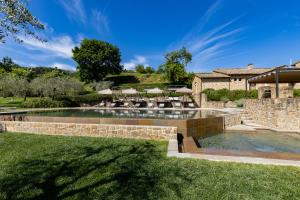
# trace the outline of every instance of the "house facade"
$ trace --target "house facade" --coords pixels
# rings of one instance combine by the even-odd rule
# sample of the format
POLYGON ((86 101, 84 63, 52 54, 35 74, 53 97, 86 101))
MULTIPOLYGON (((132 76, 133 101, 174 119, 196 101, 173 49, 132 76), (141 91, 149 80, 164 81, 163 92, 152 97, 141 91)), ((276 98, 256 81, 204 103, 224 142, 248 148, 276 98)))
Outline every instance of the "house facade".
POLYGON ((193 82, 193 94, 199 94, 206 89, 210 88, 216 90, 220 89, 237 90, 246 90, 257 89, 258 85, 249 84, 248 79, 254 76, 259 75, 266 72, 274 68, 255 68, 253 64, 249 64, 246 68, 219 68, 210 73, 196 73, 193 82))
MULTIPOLYGON (((201 104, 201 93, 206 89, 213 89, 217 90, 221 89, 236 90, 249 90, 258 89, 264 87, 275 87, 275 84, 252 84, 248 82, 249 78, 271 71, 277 67, 269 68, 255 68, 253 64, 249 64, 246 68, 219 68, 214 70, 210 73, 196 73, 193 81, 192 86, 193 94, 195 102, 200 106, 201 104)), ((282 88, 291 87, 295 89, 300 89, 300 79, 299 82, 293 84, 282 83, 278 86, 282 88)), ((300 61, 295 63, 290 67, 300 68, 300 61)))

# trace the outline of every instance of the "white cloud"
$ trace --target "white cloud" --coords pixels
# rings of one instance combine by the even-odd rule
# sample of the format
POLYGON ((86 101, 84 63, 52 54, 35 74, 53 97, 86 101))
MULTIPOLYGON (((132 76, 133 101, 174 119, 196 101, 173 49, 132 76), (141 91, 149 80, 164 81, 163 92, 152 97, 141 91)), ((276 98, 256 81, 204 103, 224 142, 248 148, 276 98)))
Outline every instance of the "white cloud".
POLYGON ((33 38, 22 38, 24 46, 28 49, 42 51, 53 55, 58 57, 67 58, 71 58, 72 56, 72 50, 76 45, 74 41, 73 41, 71 37, 65 35, 65 36, 58 37, 54 37, 50 39, 46 42, 40 42, 33 38))
POLYGON ((67 17, 71 20, 77 21, 78 22, 82 22, 80 23, 85 24, 87 20, 86 14, 84 6, 81 1, 82 0, 60 0, 60 3, 65 10, 66 12, 67 17))
POLYGON ((54 67, 58 67, 56 68, 66 70, 72 71, 75 71, 75 67, 73 66, 61 63, 55 63, 50 66, 54 67))
POLYGON ((135 58, 130 60, 130 61, 123 64, 125 69, 127 70, 131 70, 134 69, 135 66, 139 64, 144 64, 142 65, 148 66, 147 61, 147 60, 144 56, 140 56, 138 55, 134 57, 135 58))
POLYGON ((233 19, 222 24, 218 24, 214 27, 209 29, 205 28, 213 17, 216 17, 216 15, 224 4, 222 0, 218 0, 214 2, 200 18, 198 22, 193 29, 192 29, 184 35, 182 39, 176 42, 171 44, 167 49, 169 51, 180 48, 184 46, 191 52, 193 56, 192 61, 189 65, 189 69, 192 71, 198 71, 200 66, 200 68, 206 68, 208 63, 219 58, 223 56, 223 57, 230 51, 229 47, 238 41, 237 35, 242 32, 243 28, 241 27, 234 27, 235 23, 240 17, 237 17, 233 19))
POLYGON ((109 31, 109 26, 107 17, 103 14, 103 12, 97 10, 93 10, 92 13, 92 20, 93 18, 92 24, 95 28, 98 33, 103 34, 108 33, 109 31))

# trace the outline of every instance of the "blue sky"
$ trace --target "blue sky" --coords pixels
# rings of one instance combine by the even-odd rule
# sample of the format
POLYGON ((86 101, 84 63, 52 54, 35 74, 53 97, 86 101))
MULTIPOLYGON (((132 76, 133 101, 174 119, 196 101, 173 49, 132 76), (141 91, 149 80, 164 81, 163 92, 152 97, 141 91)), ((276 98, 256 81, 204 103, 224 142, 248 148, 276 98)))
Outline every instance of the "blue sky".
POLYGON ((188 66, 188 70, 194 72, 209 71, 216 67, 243 67, 252 62, 258 67, 270 67, 289 63, 291 58, 294 62, 300 58, 300 1, 296 0, 283 1, 263 0, 148 0, 31 0, 29 6, 32 13, 46 25, 46 30, 39 33, 47 39, 48 43, 41 43, 31 38, 24 38, 24 43, 18 44, 9 39, 6 44, 0 44, 0 57, 9 56, 19 64, 29 66, 55 66, 65 69, 75 69, 76 64, 71 58, 71 49, 80 43, 83 38, 92 38, 107 41, 116 45, 120 48, 122 55, 122 64, 128 69, 132 68, 137 64, 151 65, 155 68, 164 61, 164 55, 168 52, 185 46, 193 55, 193 60, 188 66))

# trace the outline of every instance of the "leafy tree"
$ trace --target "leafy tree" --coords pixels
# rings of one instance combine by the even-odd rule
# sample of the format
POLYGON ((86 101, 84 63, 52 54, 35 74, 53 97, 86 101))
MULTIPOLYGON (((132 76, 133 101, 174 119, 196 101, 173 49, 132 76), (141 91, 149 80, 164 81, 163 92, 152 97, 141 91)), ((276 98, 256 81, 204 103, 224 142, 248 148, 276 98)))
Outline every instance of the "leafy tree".
POLYGON ((166 76, 171 83, 175 83, 176 84, 184 82, 185 77, 186 79, 187 74, 185 68, 188 63, 191 62, 192 58, 192 54, 187 51, 186 48, 183 47, 182 49, 178 50, 168 53, 165 57, 166 60, 165 63, 160 67, 165 70, 164 71, 166 75, 166 76))
POLYGON ((14 83, 15 84, 11 85, 12 93, 14 96, 19 97, 23 97, 25 102, 28 95, 29 95, 31 90, 30 91, 29 83, 26 78, 20 77, 15 77, 14 79, 14 83))
POLYGON ((0 62, 0 68, 1 68, 6 72, 11 72, 13 67, 17 65, 12 61, 12 59, 8 57, 4 57, 0 62))
POLYGON ((61 77, 47 78, 42 77, 34 79, 31 83, 31 89, 33 94, 37 96, 51 97, 53 99, 56 97, 61 96, 68 95, 66 96, 71 96, 82 93, 84 89, 83 87, 83 83, 82 83, 77 80, 72 79, 68 79, 61 77))
POLYGON ((81 80, 87 82, 97 81, 96 82, 103 80, 107 74, 116 74, 121 72, 123 68, 120 64, 121 60, 120 50, 115 46, 109 43, 102 41, 85 39, 81 42, 80 47, 76 47, 72 50, 73 52, 73 58, 78 64, 77 70, 79 71, 79 75, 81 80))
POLYGON ((0 77, 0 96, 2 97, 6 97, 13 96, 12 91, 12 87, 11 87, 14 83, 13 77, 11 76, 5 75, 0 77))
POLYGON ((146 72, 145 69, 144 65, 140 64, 139 64, 135 66, 135 71, 139 73, 145 73, 146 72))
POLYGON ((40 30, 44 29, 44 25, 36 18, 34 17, 26 7, 28 2, 27 0, 0 0, 0 13, 1 17, 0 24, 0 42, 5 42, 5 38, 9 36, 10 36, 19 42, 23 42, 22 41, 19 37, 19 35, 23 33, 23 34, 31 36, 41 41, 45 41, 35 34, 34 29, 39 30, 40 30))
POLYGON ((156 72, 157 74, 161 74, 165 73, 165 65, 160 65, 157 70, 156 72))
POLYGON ((145 68, 145 73, 150 74, 154 73, 155 71, 152 67, 148 66, 145 68))

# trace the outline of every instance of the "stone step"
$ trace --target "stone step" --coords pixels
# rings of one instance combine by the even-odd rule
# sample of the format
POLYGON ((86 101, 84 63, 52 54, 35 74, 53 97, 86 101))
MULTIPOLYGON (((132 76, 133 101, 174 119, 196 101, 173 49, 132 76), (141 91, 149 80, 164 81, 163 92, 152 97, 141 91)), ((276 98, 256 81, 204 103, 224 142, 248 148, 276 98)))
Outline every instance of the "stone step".
POLYGON ((244 124, 254 123, 254 121, 252 120, 241 120, 243 121, 243 125, 244 124))

